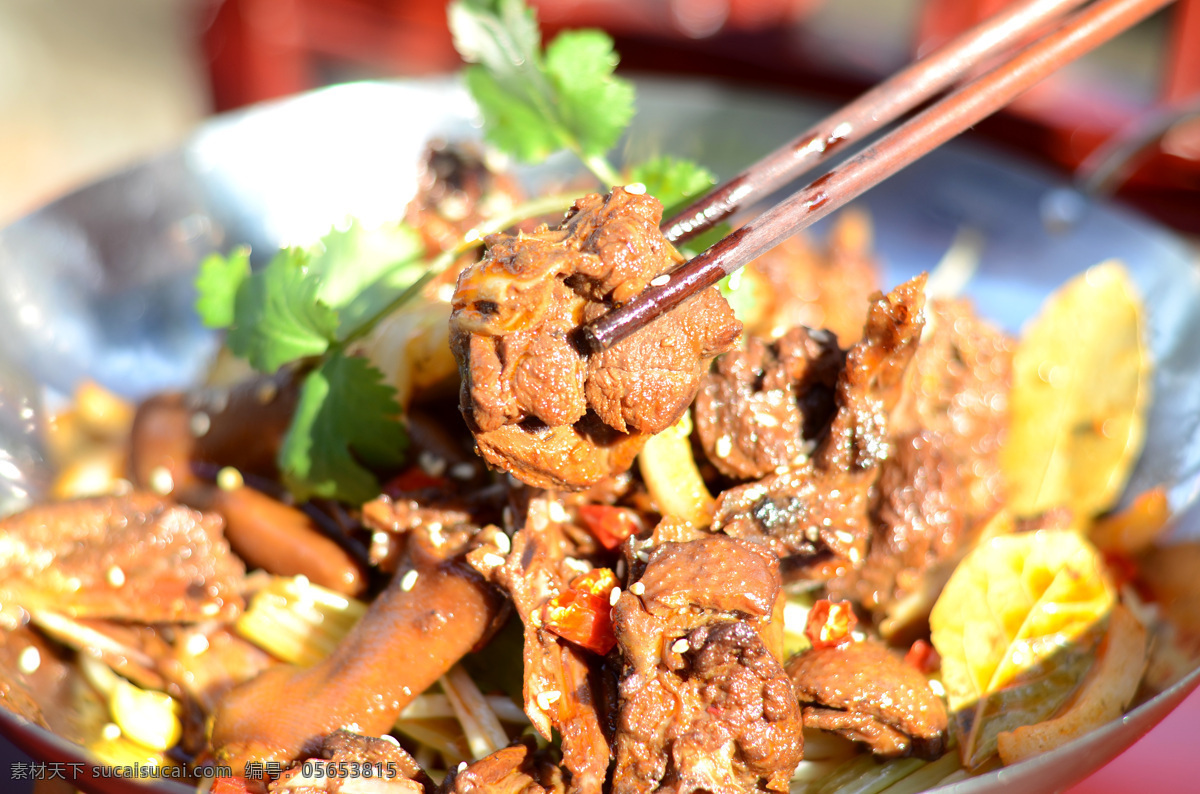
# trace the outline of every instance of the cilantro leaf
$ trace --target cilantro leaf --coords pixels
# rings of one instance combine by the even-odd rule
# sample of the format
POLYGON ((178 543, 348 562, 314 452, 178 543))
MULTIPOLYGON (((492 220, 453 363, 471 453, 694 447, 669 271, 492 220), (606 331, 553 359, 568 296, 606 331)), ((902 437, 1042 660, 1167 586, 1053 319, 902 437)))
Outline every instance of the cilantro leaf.
POLYGON ((344 230, 335 229, 323 237, 317 245, 309 249, 309 276, 319 281, 316 299, 338 312, 339 320, 338 338, 342 339, 386 305, 423 273, 423 245, 419 234, 409 225, 400 222, 366 230, 355 220, 344 230))
POLYGON ((690 160, 663 155, 634 166, 630 171, 630 181, 644 183, 647 193, 659 199, 664 208, 664 218, 670 216, 686 202, 702 194, 717 183, 715 175, 706 168, 690 160))
POLYGON ((483 115, 486 139, 502 150, 524 161, 539 161, 560 148, 572 149, 585 159, 600 157, 618 140, 633 115, 633 86, 612 74, 618 60, 609 37, 600 31, 578 31, 561 34, 543 53, 535 15, 521 0, 460 0, 449 6, 448 18, 458 51, 466 61, 477 64, 466 71, 465 80, 483 115))
POLYGON ((246 252, 236 252, 227 259, 217 257, 206 260, 197 279, 198 307, 207 325, 230 328, 226 343, 232 352, 248 360, 255 369, 270 373, 300 358, 320 355, 358 329, 422 274, 423 249, 419 235, 404 223, 365 231, 356 221, 343 230, 334 230, 309 249, 293 248, 281 250, 263 269, 251 275, 246 252))
POLYGON ((321 281, 309 276, 307 252, 290 247, 279 252, 267 266, 244 281, 236 295, 233 321, 225 342, 232 353, 248 360, 253 367, 261 372, 274 373, 282 366, 298 359, 323 354, 336 337, 338 319, 335 311, 317 299, 321 281))
POLYGON ((195 308, 204 325, 210 328, 226 328, 233 323, 236 294, 244 281, 250 276, 249 249, 243 246, 236 249, 226 256, 216 253, 210 255, 201 263, 195 284, 198 293, 195 308))
POLYGON ((581 30, 561 32, 545 50, 545 70, 557 90, 557 109, 562 126, 575 137, 584 156, 602 155, 615 145, 634 115, 634 90, 631 84, 612 75, 619 59, 609 36, 597 30, 581 30))
POLYGON ((305 379, 291 425, 279 453, 279 464, 285 482, 299 500, 319 496, 359 504, 378 496, 379 482, 367 467, 384 468, 402 464, 407 443, 407 432, 399 420, 400 408, 395 399, 395 390, 383 382, 381 373, 364 358, 339 353, 330 356, 305 379))

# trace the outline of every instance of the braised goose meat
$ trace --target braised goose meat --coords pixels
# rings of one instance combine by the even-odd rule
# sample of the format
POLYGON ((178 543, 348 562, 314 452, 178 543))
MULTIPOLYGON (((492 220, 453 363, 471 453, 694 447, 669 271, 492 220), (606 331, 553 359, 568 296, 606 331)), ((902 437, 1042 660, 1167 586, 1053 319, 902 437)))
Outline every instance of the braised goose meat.
POLYGON ((651 197, 629 193, 619 187, 606 197, 594 194, 581 198, 558 228, 541 227, 531 234, 489 236, 484 260, 462 272, 453 301, 450 342, 462 376, 460 406, 484 459, 535 486, 584 489, 630 464, 648 436, 670 427, 688 407, 712 358, 732 347, 742 329, 730 308, 714 287, 603 353, 587 355, 574 343, 576 329, 643 290, 651 281, 678 265, 683 258, 660 234, 661 205, 651 197))
POLYGON ((315 757, 321 760, 293 768, 271 785, 271 791, 292 794, 336 794, 363 791, 364 781, 372 794, 432 794, 436 785, 408 753, 392 740, 358 734, 346 729, 340 729, 325 737, 315 757), (329 762, 327 767, 321 761, 329 762))
POLYGON ((531 747, 532 742, 526 741, 506 747, 462 768, 452 769, 445 779, 439 791, 443 794, 549 794, 562 794, 565 790, 562 771, 558 766, 531 747))
POLYGON ((835 388, 833 417, 812 458, 785 471, 724 491, 718 499, 713 527, 732 536, 766 542, 780 557, 797 556, 810 564, 809 575, 827 579, 864 560, 871 530, 869 514, 872 490, 890 450, 888 414, 900 396, 905 370, 917 348, 923 326, 924 275, 901 285, 887 295, 879 295, 871 302, 862 340, 847 352, 843 368, 838 374, 835 388))
POLYGON ((744 348, 719 357, 704 378, 694 405, 695 427, 706 456, 724 475, 740 480, 759 479, 780 469, 800 464, 812 448, 816 438, 827 430, 834 407, 834 391, 846 356, 831 333, 795 326, 773 342, 750 336, 744 348))
POLYGON ((624 666, 620 683, 613 792, 786 791, 790 777, 802 758, 803 740, 799 707, 779 660, 777 605, 782 597, 779 564, 774 555, 760 545, 719 535, 682 543, 665 543, 653 549, 641 578, 620 595, 613 610, 614 628, 624 666))
POLYGON ((944 703, 930 688, 926 677, 914 667, 906 663, 881 643, 869 639, 807 650, 790 661, 786 668, 794 684, 796 696, 804 706, 803 717, 806 727, 828 730, 868 744, 874 753, 885 756, 903 756, 913 754, 923 758, 937 758, 944 752, 948 719, 944 703))
POLYGON ((904 394, 891 419, 892 431, 899 436, 929 430, 940 436, 966 490, 962 509, 971 523, 987 517, 999 507, 1004 496, 999 451, 1004 442, 1008 420, 1008 395, 1011 384, 1011 366, 1015 341, 993 325, 979 318, 967 300, 933 300, 926 308, 927 330, 915 355, 904 394))
POLYGON ((868 610, 883 614, 891 604, 919 590, 924 573, 938 563, 952 558, 959 547, 965 525, 964 507, 967 497, 959 467, 941 436, 928 430, 893 440, 891 457, 882 464, 877 499, 872 511, 873 528, 868 553, 861 568, 829 583, 831 598, 852 598, 868 610))
POLYGON ((125 496, 96 498, 35 506, 0 522, 0 606, 18 610, 15 614, 6 609, 0 617, 14 626, 22 622, 20 611, 48 610, 76 618, 100 617, 142 622, 193 621, 234 618, 242 609, 243 562, 230 552, 219 516, 179 506, 152 494, 137 492, 125 496))
POLYGON ((546 627, 543 615, 552 598, 567 590, 570 581, 588 565, 575 556, 578 552, 562 521, 552 515, 553 496, 542 494, 526 499, 520 525, 511 540, 511 551, 498 565, 490 564, 488 556, 476 555, 471 561, 508 592, 523 623, 523 694, 525 711, 536 730, 548 741, 556 730, 561 737, 562 762, 571 774, 569 791, 591 794, 601 791, 609 765, 611 732, 608 727, 615 687, 615 675, 596 654, 561 638, 546 627))
POLYGON ((860 339, 862 332, 861 307, 868 304, 873 294, 881 288, 878 269, 872 249, 871 222, 865 213, 848 210, 838 215, 823 246, 802 233, 793 236, 747 265, 740 288, 752 289, 755 303, 762 307, 753 317, 746 318, 746 334, 770 339, 778 337, 797 325, 831 331, 842 346, 852 345, 860 339))

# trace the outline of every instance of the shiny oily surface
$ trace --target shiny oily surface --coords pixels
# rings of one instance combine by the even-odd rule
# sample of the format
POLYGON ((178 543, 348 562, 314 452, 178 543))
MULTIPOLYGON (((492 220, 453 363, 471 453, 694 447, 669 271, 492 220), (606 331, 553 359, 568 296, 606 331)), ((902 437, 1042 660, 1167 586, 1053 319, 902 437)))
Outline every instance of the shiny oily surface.
MULTIPOLYGON (((308 243, 351 215, 371 224, 399 217, 415 190, 419 156, 430 138, 478 139, 472 103, 453 81, 434 81, 355 84, 331 88, 209 121, 182 146, 62 198, 0 231, 0 499, 0 510, 12 511, 45 488, 48 478, 34 430, 46 401, 68 393, 85 377, 134 398, 197 380, 218 342, 194 315, 192 277, 204 254, 247 242, 260 263, 281 244, 308 243)), ((934 266, 964 228, 981 236, 979 269, 965 288, 983 314, 1015 332, 1051 291, 1072 275, 1110 257, 1124 260, 1147 306, 1148 335, 1157 370, 1145 452, 1132 478, 1131 493, 1165 483, 1173 509, 1183 512, 1175 535, 1200 538, 1200 512, 1187 510, 1200 485, 1200 349, 1188 342, 1200 336, 1200 273, 1187 246, 1171 233, 1126 211, 1085 199, 1035 171, 984 150, 954 144, 936 152, 864 196, 889 285, 934 266)), ((639 84, 639 114, 616 159, 668 154, 694 158, 725 179, 817 119, 821 109, 796 98, 691 82, 646 81, 639 84)), ((1196 672, 1175 687, 1087 737, 1043 757, 941 789, 956 792, 1056 792, 1085 777, 1134 742, 1179 703, 1200 681, 1196 672)), ((0 710, 0 730, 37 759, 81 761, 81 750, 0 710)), ((519 172, 526 188, 534 193, 576 172, 572 161, 564 157, 519 172)), ((125 781, 78 781, 77 786, 94 791, 184 791, 177 783, 132 787, 125 781)))

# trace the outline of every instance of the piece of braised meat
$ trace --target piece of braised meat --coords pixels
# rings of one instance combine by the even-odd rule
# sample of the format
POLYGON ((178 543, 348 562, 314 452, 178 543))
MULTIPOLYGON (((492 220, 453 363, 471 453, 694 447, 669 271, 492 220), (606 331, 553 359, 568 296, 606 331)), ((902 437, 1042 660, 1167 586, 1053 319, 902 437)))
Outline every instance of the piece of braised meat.
POLYGON ((790 777, 802 759, 803 740, 800 710, 777 654, 781 584, 778 559, 761 545, 717 535, 682 543, 665 543, 652 550, 641 578, 620 595, 613 611, 614 628, 624 668, 620 684, 613 791, 617 794, 654 791, 689 792, 787 790, 790 777))
POLYGON ((847 352, 844 365, 837 377, 834 397, 835 413, 812 458, 784 472, 724 491, 718 499, 712 527, 729 535, 764 542, 781 557, 796 556, 806 567, 805 576, 828 579, 864 561, 871 530, 869 513, 873 487, 890 452, 888 414, 899 399, 906 369, 917 347, 923 326, 924 276, 920 276, 871 301, 862 339, 847 352))
POLYGON ((618 187, 608 196, 593 194, 579 199, 558 228, 541 227, 531 234, 489 236, 485 258, 462 272, 453 301, 450 342, 462 376, 460 406, 485 461, 535 486, 581 489, 629 466, 648 436, 670 427, 687 408, 712 357, 731 348, 742 328, 716 288, 709 289, 601 354, 585 354, 575 342, 577 328, 640 293, 652 280, 674 268, 683 258, 660 234, 661 205, 653 197, 631 194, 618 187))
POLYGON ((787 666, 798 700, 804 705, 803 718, 806 727, 832 731, 854 740, 867 743, 875 754, 885 756, 916 756, 928 759, 938 758, 945 750, 948 719, 944 703, 930 688, 925 676, 879 642, 868 639, 807 650, 790 660, 787 666))
POLYGON ((479 148, 469 144, 438 141, 431 144, 425 152, 417 179, 418 191, 406 209, 405 221, 420 233, 427 251, 443 251, 455 247, 467 231, 489 218, 509 212, 521 199, 522 194, 514 179, 505 173, 489 168, 479 148))
POLYGON ((880 289, 879 269, 872 252, 872 231, 869 217, 863 212, 848 210, 838 215, 823 245, 816 244, 804 234, 795 235, 748 264, 740 288, 753 290, 752 303, 759 310, 746 317, 746 335, 774 339, 797 325, 830 330, 842 346, 849 346, 858 341, 862 333, 861 307, 867 306, 873 293, 880 289))
POLYGON ((614 710, 615 673, 600 656, 560 637, 545 626, 543 615, 552 598, 566 591, 571 580, 588 568, 561 517, 566 513, 552 495, 521 489, 515 493, 524 501, 513 512, 519 523, 511 540, 511 550, 503 557, 493 552, 472 555, 471 564, 508 592, 524 627, 523 664, 523 708, 536 730, 549 741, 556 730, 561 737, 563 763, 571 774, 569 790, 581 794, 600 794, 610 762, 611 714, 614 710))
POLYGON ((197 512, 149 493, 136 492, 123 496, 102 497, 38 505, 0 521, 0 605, 3 621, 13 626, 22 622, 20 611, 46 610, 75 618, 95 617, 146 623, 179 621, 228 620, 238 616, 244 604, 241 594, 244 565, 231 551, 223 535, 223 522, 217 514, 197 512))
POLYGON ((357 734, 347 729, 339 729, 325 737, 315 757, 289 770, 269 786, 269 791, 291 794, 333 794, 368 791, 372 794, 432 794, 435 790, 435 784, 408 753, 391 737, 381 738, 357 734))
POLYGON ((1015 342, 1009 335, 978 317, 968 300, 932 300, 926 310, 928 330, 916 352, 902 398, 891 417, 892 432, 901 436, 928 430, 939 435, 966 489, 961 509, 971 525, 990 516, 1003 502, 1004 486, 999 457, 1008 424, 1008 395, 1011 385, 1011 365, 1015 342))
POLYGON ((872 511, 873 527, 868 554, 862 568, 828 583, 830 597, 837 600, 851 598, 872 612, 883 614, 893 602, 919 591, 924 573, 937 563, 952 559, 959 547, 965 524, 964 506, 966 495, 959 464, 941 436, 930 430, 893 440, 892 454, 881 466, 877 500, 872 511))
POLYGON ((566 790, 561 769, 533 749, 531 739, 502 749, 464 767, 451 769, 439 790, 443 794, 561 794, 566 790))
POLYGON ((719 357, 703 380, 694 405, 695 427, 707 458, 726 476, 742 480, 762 478, 782 467, 797 465, 811 452, 815 439, 827 429, 834 409, 835 386, 845 355, 830 332, 794 327, 772 343, 757 337, 749 337, 744 348, 719 357))

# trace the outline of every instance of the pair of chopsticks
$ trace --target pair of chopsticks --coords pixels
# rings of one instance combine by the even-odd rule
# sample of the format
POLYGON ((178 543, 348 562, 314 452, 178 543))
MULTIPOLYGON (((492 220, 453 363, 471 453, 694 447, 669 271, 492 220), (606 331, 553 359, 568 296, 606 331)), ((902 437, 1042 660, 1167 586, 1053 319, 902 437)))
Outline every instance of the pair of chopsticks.
POLYGON ((596 351, 606 349, 854 198, 1001 108, 1054 71, 1124 31, 1173 0, 1096 0, 1079 11, 1085 0, 1022 0, 918 61, 717 188, 662 225, 666 237, 678 242, 711 226, 805 172, 829 156, 832 150, 875 132, 951 86, 993 57, 1052 25, 1051 30, 978 77, 967 82, 843 164, 820 177, 673 271, 665 284, 649 287, 634 299, 583 327, 583 342, 596 351))

